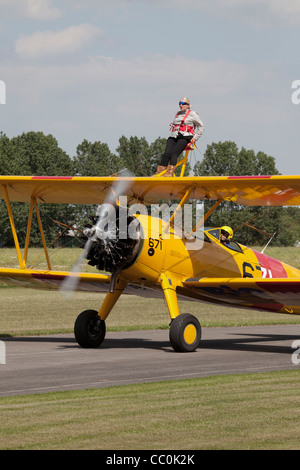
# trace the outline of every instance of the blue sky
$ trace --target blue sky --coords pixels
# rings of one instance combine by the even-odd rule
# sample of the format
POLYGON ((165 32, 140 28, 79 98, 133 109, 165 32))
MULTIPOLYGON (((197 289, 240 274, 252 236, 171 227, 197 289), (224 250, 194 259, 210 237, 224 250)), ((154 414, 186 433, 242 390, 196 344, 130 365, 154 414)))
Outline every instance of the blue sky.
POLYGON ((169 136, 169 124, 177 110, 179 97, 188 96, 204 123, 205 129, 193 158, 200 159, 209 143, 230 140, 236 141, 237 146, 264 152, 275 157, 277 167, 282 174, 299 174, 300 122, 300 106, 292 103, 292 82, 300 79, 299 52, 300 0, 170 0, 18 0, 0 0, 0 79, 6 83, 6 104, 0 104, 0 129, 10 137, 32 130, 52 134, 61 146, 72 158, 83 139, 106 142, 114 152, 121 136, 144 136, 149 143, 157 138, 169 136))

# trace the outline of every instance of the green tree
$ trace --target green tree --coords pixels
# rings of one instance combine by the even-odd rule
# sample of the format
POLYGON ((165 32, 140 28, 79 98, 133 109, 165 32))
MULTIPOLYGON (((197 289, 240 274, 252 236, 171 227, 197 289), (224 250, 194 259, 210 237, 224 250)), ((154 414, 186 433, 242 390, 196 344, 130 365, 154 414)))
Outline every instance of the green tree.
MULTIPOLYGON (((73 163, 69 156, 59 147, 55 138, 50 135, 46 136, 41 132, 29 132, 10 139, 3 134, 0 135, 0 169, 2 174, 7 175, 29 175, 48 176, 73 175, 74 171, 73 163)), ((39 204, 39 208, 43 224, 46 240, 50 243, 63 229, 55 223, 54 220, 67 224, 75 218, 75 207, 70 205, 46 204, 39 204)), ((29 205, 24 203, 12 202, 12 208, 20 244, 24 246, 26 233, 29 205)), ((0 207, 0 222, 1 226, 0 237, 0 242, 1 246, 13 246, 14 244, 5 202, 1 200, 0 207)), ((34 214, 32 225, 30 242, 32 246, 40 245, 41 241, 36 217, 34 214)))
POLYGON ((132 172, 136 177, 143 176, 147 176, 151 175, 151 168, 152 170, 150 148, 148 142, 144 137, 140 138, 135 136, 128 139, 123 135, 119 140, 119 146, 116 148, 120 158, 122 168, 125 168, 132 172))
POLYGON ((222 142, 209 144, 206 150, 202 161, 197 163, 194 168, 194 172, 195 176, 199 175, 204 176, 221 176, 233 174, 237 174, 238 168, 238 148, 234 142, 227 141, 223 143, 222 142))
MULTIPOLYGON (((59 147, 56 139, 51 135, 45 135, 41 132, 29 132, 10 139, 12 163, 9 174, 48 176, 55 176, 74 175, 74 170, 73 163, 70 157, 59 147)), ((8 158, 9 154, 4 156, 8 158)))
POLYGON ((269 156, 262 152, 255 153, 253 150, 246 150, 243 146, 240 151, 235 143, 230 141, 208 144, 202 161, 197 163, 194 168, 195 175, 202 176, 217 176, 240 175, 272 175, 279 174, 278 170, 276 169, 274 157, 269 156))
POLYGON ((85 139, 77 148, 77 153, 74 159, 74 166, 76 175, 85 176, 108 176, 117 172, 120 168, 121 163, 119 158, 111 152, 107 144, 97 141, 93 143, 90 142, 85 139))
POLYGON ((13 148, 10 140, 2 131, 0 134, 0 174, 2 175, 6 175, 13 174, 15 174, 10 172, 14 171, 12 172, 17 171, 17 165, 15 165, 14 159, 13 148))
POLYGON ((159 137, 154 142, 150 144, 151 167, 150 174, 146 176, 152 175, 155 173, 157 168, 160 164, 161 159, 165 150, 167 140, 168 139, 159 137))

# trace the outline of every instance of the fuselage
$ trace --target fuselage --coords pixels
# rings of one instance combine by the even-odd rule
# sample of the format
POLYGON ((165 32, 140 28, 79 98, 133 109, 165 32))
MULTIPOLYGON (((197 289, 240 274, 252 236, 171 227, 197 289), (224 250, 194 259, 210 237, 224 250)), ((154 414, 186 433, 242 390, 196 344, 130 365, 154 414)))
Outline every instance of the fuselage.
POLYGON ((179 286, 182 279, 191 278, 295 278, 300 278, 300 270, 297 269, 275 259, 232 241, 231 246, 227 247, 220 242, 219 238, 220 228, 206 229, 198 237, 187 238, 181 229, 163 220, 145 215, 138 215, 142 228, 142 238, 138 255, 135 262, 122 273, 128 280, 148 285, 155 283, 159 284, 159 277, 162 272, 170 273, 173 279, 177 280, 179 286))

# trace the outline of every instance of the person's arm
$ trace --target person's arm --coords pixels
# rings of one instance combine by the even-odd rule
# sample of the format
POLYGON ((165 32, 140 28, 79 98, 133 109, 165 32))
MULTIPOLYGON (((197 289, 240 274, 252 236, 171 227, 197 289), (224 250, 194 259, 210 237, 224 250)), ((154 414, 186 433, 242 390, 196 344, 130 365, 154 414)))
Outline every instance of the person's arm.
POLYGON ((193 112, 192 119, 193 117, 193 123, 195 127, 195 133, 192 139, 191 138, 191 143, 193 143, 197 141, 201 136, 203 134, 204 128, 203 122, 201 120, 198 114, 199 113, 193 112))

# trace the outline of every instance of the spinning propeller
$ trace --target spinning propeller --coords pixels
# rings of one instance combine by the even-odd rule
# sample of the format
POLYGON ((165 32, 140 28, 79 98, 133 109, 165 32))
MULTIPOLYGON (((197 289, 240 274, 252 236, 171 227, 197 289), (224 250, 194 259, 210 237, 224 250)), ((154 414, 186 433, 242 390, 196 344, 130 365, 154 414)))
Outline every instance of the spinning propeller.
POLYGON ((84 235, 87 240, 80 256, 74 266, 70 274, 62 283, 60 290, 67 298, 70 298, 79 285, 80 279, 80 273, 86 260, 89 260, 88 264, 95 266, 100 270, 104 270, 112 273, 111 280, 110 291, 113 292, 116 278, 120 271, 133 262, 137 254, 140 240, 139 225, 136 218, 129 215, 127 210, 118 205, 119 196, 126 194, 131 185, 131 181, 124 177, 133 177, 132 173, 127 170, 120 174, 110 190, 104 203, 98 206, 96 211, 97 217, 92 218, 94 224, 84 230, 84 235), (136 237, 133 239, 128 237, 127 228, 130 222, 136 223, 136 237), (125 224, 119 223, 125 220, 125 224))

